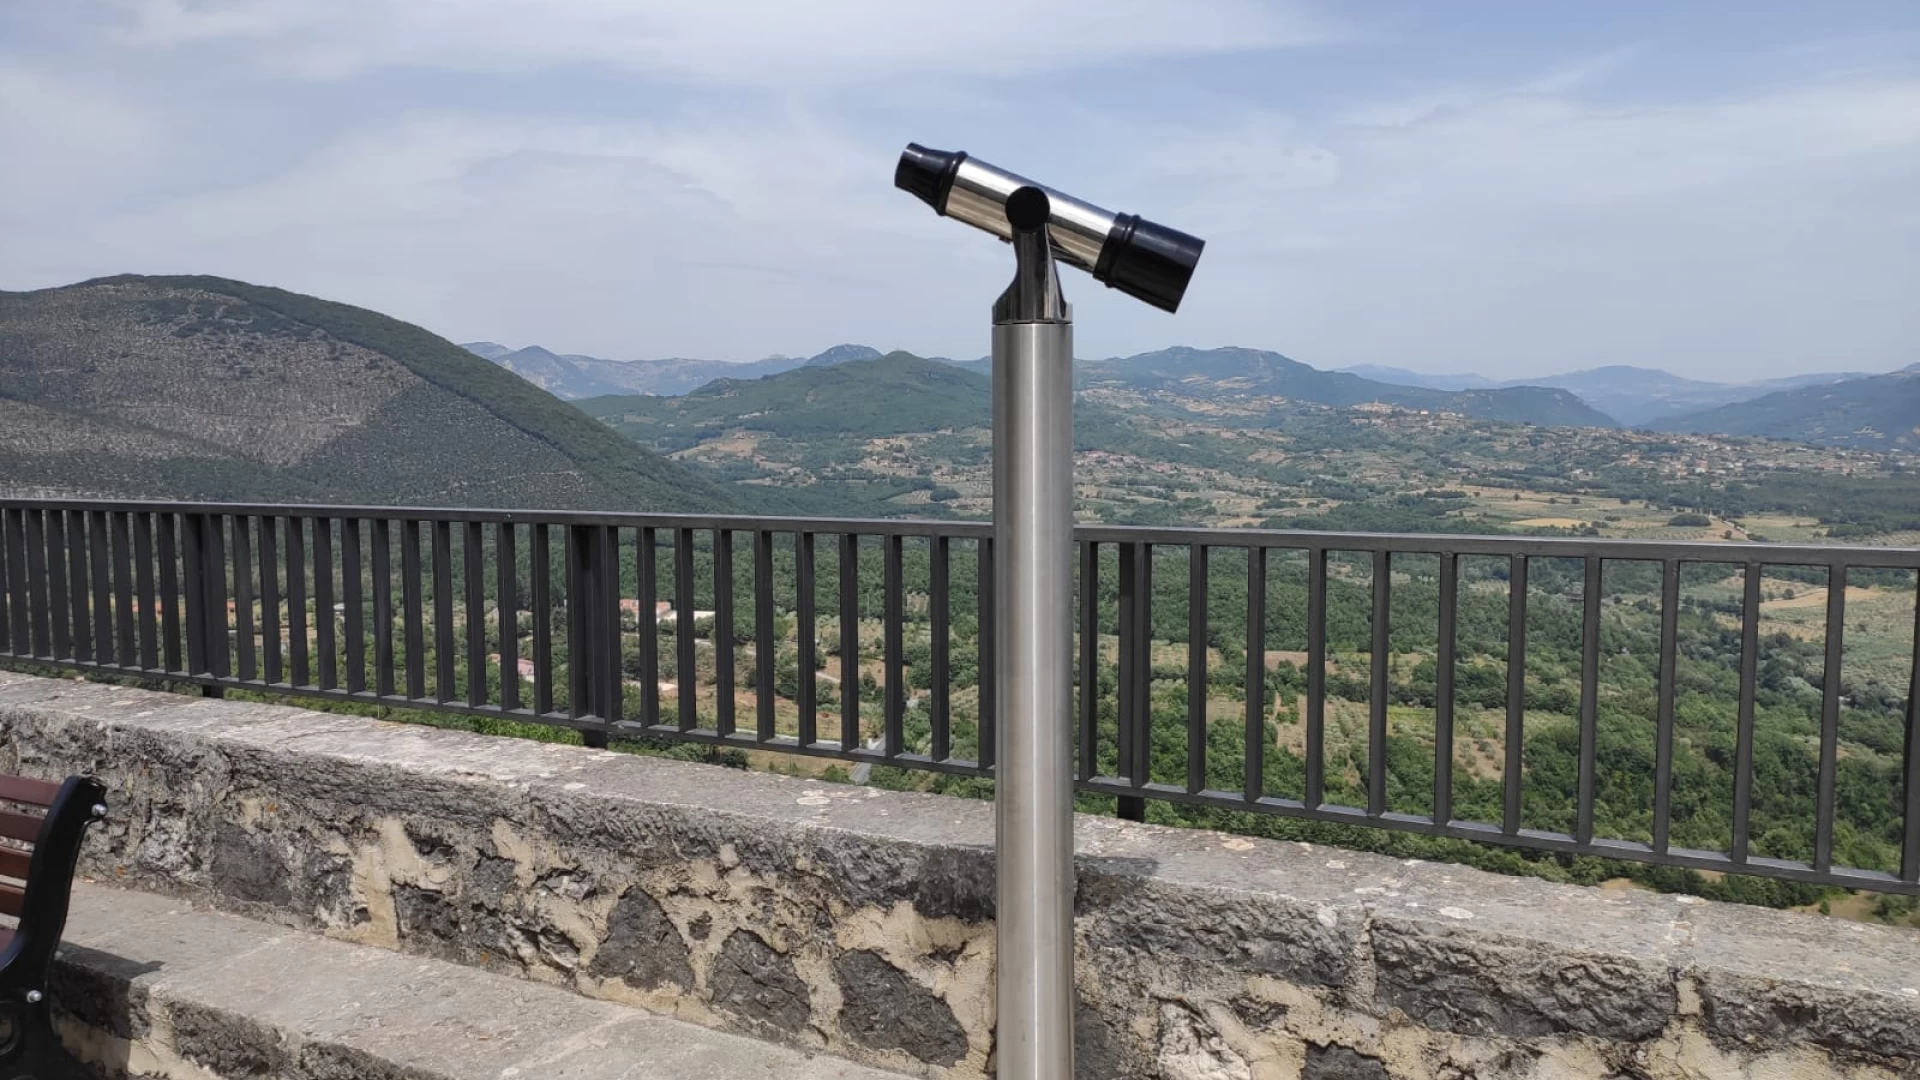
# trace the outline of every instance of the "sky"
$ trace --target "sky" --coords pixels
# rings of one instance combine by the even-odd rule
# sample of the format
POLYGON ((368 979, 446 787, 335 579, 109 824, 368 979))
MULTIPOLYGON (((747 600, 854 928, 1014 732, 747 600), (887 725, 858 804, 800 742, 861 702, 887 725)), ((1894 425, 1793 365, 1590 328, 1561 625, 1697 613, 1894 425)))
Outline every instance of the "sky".
POLYGON ((1180 313, 1171 316, 1069 273, 1080 356, 1124 355, 1177 344, 1269 348, 1325 369, 1364 363, 1515 378, 1624 362, 1729 382, 1814 371, 1882 371, 1920 362, 1920 5, 1910 0, 1585 3, 1255 0, 979 0, 971 5, 848 0, 10 0, 0 6, 0 290, 41 288, 113 273, 208 273, 371 307, 447 335, 617 358, 803 356, 844 341, 966 359, 987 352, 991 303, 1011 275, 1011 251, 892 188, 893 163, 907 141, 963 151, 1116 211, 1132 212, 1203 237, 1208 245, 1180 313))

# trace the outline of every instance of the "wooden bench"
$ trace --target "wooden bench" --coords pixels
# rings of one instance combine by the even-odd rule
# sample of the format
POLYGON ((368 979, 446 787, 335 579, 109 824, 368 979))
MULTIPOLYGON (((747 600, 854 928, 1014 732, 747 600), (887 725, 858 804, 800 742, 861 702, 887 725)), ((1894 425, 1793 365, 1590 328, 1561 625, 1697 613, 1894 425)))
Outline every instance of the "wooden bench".
POLYGON ((63 1080, 84 1075, 57 1041, 52 1028, 47 988, 50 967, 66 923, 73 876, 86 826, 106 814, 104 785, 90 777, 74 776, 61 783, 0 774, 0 913, 16 918, 13 930, 0 929, 0 1080, 63 1080))

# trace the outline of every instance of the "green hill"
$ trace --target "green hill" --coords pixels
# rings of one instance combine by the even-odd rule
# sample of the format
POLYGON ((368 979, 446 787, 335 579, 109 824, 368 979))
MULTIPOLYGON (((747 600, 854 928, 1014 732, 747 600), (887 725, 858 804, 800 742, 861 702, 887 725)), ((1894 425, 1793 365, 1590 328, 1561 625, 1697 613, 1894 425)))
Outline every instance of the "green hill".
POLYGON ((1920 365, 1894 373, 1781 391, 1754 399, 1656 422, 1655 429, 1671 431, 1766 436, 1831 446, 1869 448, 1920 448, 1920 365))
POLYGON ((729 428, 762 432, 787 439, 851 436, 863 438, 984 426, 991 421, 990 383, 983 375, 897 351, 878 358, 804 367, 758 379, 720 379, 680 398, 642 395, 591 398, 578 403, 584 412, 608 421, 627 436, 651 443, 670 432, 695 440, 729 428))
POLYGON ((1566 390, 1532 386, 1452 391, 1384 383, 1345 372, 1320 370, 1270 351, 1241 348, 1202 349, 1178 347, 1082 365, 1082 385, 1097 385, 1103 381, 1145 389, 1166 389, 1186 396, 1225 399, 1250 395, 1278 396, 1305 403, 1345 407, 1373 403, 1456 413, 1478 419, 1553 426, 1614 427, 1615 421, 1566 390))
POLYGON ((641 449, 521 378, 417 326, 364 309, 222 278, 118 276, 53 289, 0 294, 0 475, 12 491, 150 497, 635 510, 733 509, 736 496, 685 468, 641 449))

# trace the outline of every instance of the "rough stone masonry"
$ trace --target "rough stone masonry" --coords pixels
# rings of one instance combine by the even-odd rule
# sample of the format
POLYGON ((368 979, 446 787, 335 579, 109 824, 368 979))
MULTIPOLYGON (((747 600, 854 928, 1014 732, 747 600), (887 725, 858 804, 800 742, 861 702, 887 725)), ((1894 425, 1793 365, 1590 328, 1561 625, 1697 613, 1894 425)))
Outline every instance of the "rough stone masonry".
MULTIPOLYGON (((734 1031, 922 1075, 969 1080, 993 1073, 991 808, 984 803, 881 791, 270 706, 201 699, 0 673, 0 770, 50 777, 90 770, 109 783, 114 813, 89 842, 84 872, 106 883, 166 894, 351 940, 482 967, 734 1031)), ((1078 830, 1079 1074, 1102 1080, 1890 1079, 1920 1071, 1920 936, 1893 929, 1638 892, 1606 892, 1302 845, 1082 817, 1078 830)))

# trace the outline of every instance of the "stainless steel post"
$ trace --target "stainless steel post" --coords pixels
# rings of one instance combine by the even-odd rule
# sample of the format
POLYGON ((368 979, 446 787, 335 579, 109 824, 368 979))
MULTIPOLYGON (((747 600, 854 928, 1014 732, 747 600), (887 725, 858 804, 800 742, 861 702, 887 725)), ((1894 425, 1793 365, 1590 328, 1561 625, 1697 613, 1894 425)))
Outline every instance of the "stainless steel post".
POLYGON ((998 1080, 1064 1080, 1073 1076, 1074 1004, 1072 756, 1072 328, 1070 310, 1061 296, 1047 240, 1047 198, 1029 186, 1007 201, 1017 261, 1016 279, 995 306, 993 336, 993 434, 997 667, 998 762, 996 768, 997 888, 996 960, 997 1072, 998 1080))

